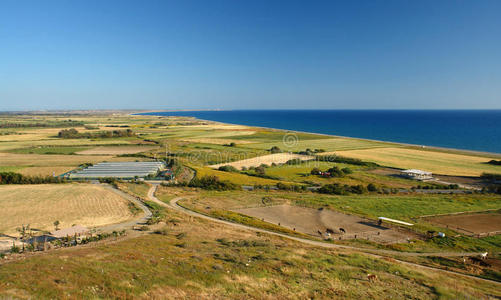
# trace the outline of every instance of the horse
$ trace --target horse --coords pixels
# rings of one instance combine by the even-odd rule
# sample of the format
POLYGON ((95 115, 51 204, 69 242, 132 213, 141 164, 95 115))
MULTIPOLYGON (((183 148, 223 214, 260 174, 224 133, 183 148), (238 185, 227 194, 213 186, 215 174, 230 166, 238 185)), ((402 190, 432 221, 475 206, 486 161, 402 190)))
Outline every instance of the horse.
POLYGON ((339 228, 339 231, 344 234, 346 233, 346 230, 343 228, 339 228))

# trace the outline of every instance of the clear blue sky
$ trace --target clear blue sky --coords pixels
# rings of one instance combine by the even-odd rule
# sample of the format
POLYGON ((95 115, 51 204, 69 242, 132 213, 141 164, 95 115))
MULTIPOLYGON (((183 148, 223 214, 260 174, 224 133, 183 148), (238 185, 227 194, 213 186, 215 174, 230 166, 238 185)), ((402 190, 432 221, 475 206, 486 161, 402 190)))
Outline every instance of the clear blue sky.
POLYGON ((208 108, 239 109, 281 108, 356 109, 501 108, 501 1, 304 1, 216 1, 124 1, 80 0, 42 1, 0 0, 0 110, 129 108, 136 109, 199 109, 208 108))

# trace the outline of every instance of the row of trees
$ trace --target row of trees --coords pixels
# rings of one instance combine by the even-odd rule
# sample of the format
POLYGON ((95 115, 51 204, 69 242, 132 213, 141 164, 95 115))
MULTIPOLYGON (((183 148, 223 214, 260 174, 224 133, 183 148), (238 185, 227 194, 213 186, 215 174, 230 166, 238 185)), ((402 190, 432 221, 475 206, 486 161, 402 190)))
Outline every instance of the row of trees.
POLYGON ((70 120, 64 120, 66 121, 54 122, 43 122, 45 123, 40 122, 28 123, 30 122, 24 123, 14 123, 10 122, 0 123, 0 128, 23 128, 42 127, 40 128, 47 127, 53 128, 56 127, 62 127, 79 126, 83 126, 84 124, 83 122, 70 120))
POLYGON ((58 134, 58 138, 70 139, 89 138, 87 139, 94 138, 106 138, 127 137, 131 137, 136 135, 131 129, 121 130, 106 131, 94 132, 89 132, 81 133, 77 130, 73 128, 67 129, 61 130, 58 134))
POLYGON ((46 176, 25 176, 21 174, 13 172, 0 172, 0 184, 35 184, 58 183, 63 183, 65 180, 58 177, 46 176))
POLYGON ((322 175, 328 177, 343 177, 346 175, 351 174, 354 172, 349 168, 344 168, 340 169, 339 167, 335 166, 333 166, 333 167, 324 172, 320 170, 320 169, 316 167, 311 170, 311 175, 322 175))
POLYGON ((240 189, 240 186, 236 184, 229 181, 221 180, 216 176, 204 176, 200 178, 196 177, 192 179, 188 186, 192 187, 203 188, 201 189, 212 190, 222 191, 229 190, 235 190, 240 189))
MULTIPOLYGON (((342 185, 335 183, 333 184, 327 184, 323 186, 319 189, 318 190, 319 193, 328 194, 341 195, 358 194, 362 194, 367 193, 368 189, 362 185, 342 185)), ((371 186, 371 190, 375 188, 375 186, 371 186)))

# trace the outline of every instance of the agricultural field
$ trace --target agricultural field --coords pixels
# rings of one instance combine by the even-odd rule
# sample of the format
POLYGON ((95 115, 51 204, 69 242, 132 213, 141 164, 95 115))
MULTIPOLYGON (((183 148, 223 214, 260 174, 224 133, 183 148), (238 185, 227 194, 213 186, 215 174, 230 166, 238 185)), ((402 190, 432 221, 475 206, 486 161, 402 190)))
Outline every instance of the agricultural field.
POLYGON ((292 241, 250 231, 238 230, 228 226, 199 219, 192 219, 172 211, 166 218, 177 221, 178 226, 166 225, 165 230, 131 239, 125 239, 92 247, 72 248, 5 264, 0 269, 0 296, 6 297, 61 298, 210 298, 244 298, 251 294, 253 298, 335 298, 339 297, 362 298, 379 298, 382 293, 387 297, 397 298, 401 297, 427 299, 463 297, 482 298, 501 295, 495 284, 400 264, 390 259, 382 259, 347 251, 336 251, 300 244, 292 241), (376 274, 379 279, 375 284, 367 281, 367 273, 376 274), (37 278, 35 285, 32 278, 37 278))
POLYGON ((267 165, 278 164, 282 164, 290 160, 296 159, 303 160, 309 160, 313 159, 313 156, 295 154, 287 153, 275 153, 277 154, 272 154, 236 161, 228 163, 223 163, 209 166, 216 169, 222 166, 227 165, 235 167, 237 169, 241 170, 242 168, 257 167, 263 164, 267 165))
POLYGON ((377 163, 384 166, 406 169, 419 169, 424 170, 438 174, 448 175, 469 176, 480 176, 483 172, 492 173, 501 173, 501 167, 487 164, 488 160, 495 159, 494 157, 475 156, 471 155, 412 149, 404 148, 387 147, 367 150, 360 150, 338 151, 334 153, 341 156, 350 157, 377 163))
POLYGON ((59 221, 61 228, 70 227, 75 224, 92 227, 122 222, 132 217, 132 213, 128 210, 128 201, 116 194, 100 186, 87 184, 55 184, 51 185, 14 185, 0 186, 0 232, 11 235, 16 234, 16 228, 29 224, 33 230, 50 231, 54 229, 54 221, 59 221))
MULTIPOLYGON (((346 239, 337 240, 341 232, 332 233, 327 243, 360 247, 361 251, 330 250, 188 216, 146 200, 159 222, 146 226, 139 231, 129 231, 125 237, 92 245, 52 251, 10 262, 0 261, 0 297, 65 298, 181 297, 242 297, 249 294, 257 298, 331 298, 342 297, 376 298, 383 292, 395 298, 453 298, 457 295, 479 298, 489 295, 501 296, 493 284, 409 266, 393 260, 372 257, 359 252, 382 250, 398 251, 400 259, 410 252, 429 252, 442 253, 464 251, 498 253, 501 249, 501 235, 477 238, 460 235, 455 230, 419 217, 426 215, 465 212, 480 212, 500 208, 500 196, 492 194, 420 194, 410 189, 418 185, 430 187, 434 185, 384 173, 386 169, 368 164, 308 161, 296 164, 283 164, 294 157, 311 159, 320 152, 307 156, 296 152, 319 149, 342 156, 353 157, 397 168, 433 168, 434 173, 477 176, 482 172, 496 172, 496 166, 485 164, 489 157, 456 152, 429 151, 390 143, 224 124, 184 117, 161 117, 118 114, 71 116, 71 121, 80 123, 75 128, 80 132, 96 132, 131 129, 136 135, 129 137, 61 139, 56 136, 60 130, 69 128, 68 116, 31 116, 18 122, 59 124, 63 127, 34 128, 28 127, 0 129, 0 172, 19 172, 24 175, 58 175, 88 163, 165 159, 176 162, 178 178, 185 185, 157 187, 156 197, 165 204, 177 197, 184 197, 178 203, 184 207, 218 218, 296 237, 319 241, 326 238, 314 235, 318 228, 347 229, 346 239), (291 186, 312 187, 333 184, 367 187, 372 182, 379 191, 336 196, 304 190, 300 192, 258 189, 252 190, 212 191, 186 186, 193 176, 214 176, 237 185, 276 186, 281 183, 291 186), (413 231, 395 231, 391 228, 378 228, 374 222, 379 215, 415 223, 413 231), (271 165, 264 169, 265 174, 218 171, 217 164, 246 167, 263 164, 271 165), (325 172, 335 166, 352 170, 340 177, 325 177, 309 173, 314 166, 325 172), (448 238, 427 240, 422 236, 429 230, 444 231, 448 238), (376 273, 380 280, 374 284, 367 280, 367 273, 376 273), (270 148, 280 147, 281 153, 272 154, 270 148), (373 157, 357 157, 358 152, 373 157)), ((125 221, 133 217, 127 201, 117 194, 98 185, 72 184, 0 186, 0 233, 17 235, 16 228, 28 222, 35 229, 51 230, 58 219, 63 227, 78 224, 91 227, 125 221)), ((116 181, 117 188, 147 200, 150 184, 116 181)), ((483 271, 457 268, 456 271, 497 280, 499 268, 489 267, 483 271)), ((405 259, 442 268, 450 261, 440 258, 412 258, 405 259)), ((496 265, 499 256, 492 256, 492 266, 496 265)), ((13 119, 3 116, 0 122, 13 119)))

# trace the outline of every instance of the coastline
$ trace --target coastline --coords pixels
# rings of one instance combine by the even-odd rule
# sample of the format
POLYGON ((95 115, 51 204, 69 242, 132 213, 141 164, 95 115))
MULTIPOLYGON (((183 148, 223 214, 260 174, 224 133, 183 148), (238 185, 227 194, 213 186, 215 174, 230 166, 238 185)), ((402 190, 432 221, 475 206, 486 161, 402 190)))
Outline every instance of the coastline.
MULTIPOLYGON (((293 132, 309 134, 329 137, 338 138, 342 138, 349 139, 384 143, 390 145, 403 146, 415 148, 418 150, 426 151, 447 152, 447 153, 460 154, 474 156, 479 156, 489 158, 501 158, 501 153, 496 153, 492 152, 463 149, 443 147, 406 143, 389 141, 354 137, 348 136, 344 136, 329 134, 296 130, 292 130, 277 128, 261 126, 253 126, 244 124, 230 123, 198 118, 193 116, 190 116, 198 120, 215 123, 222 124, 231 125, 246 126, 250 128, 255 128, 271 130, 285 132, 293 132)), ((131 115, 153 116, 157 116, 163 117, 160 115, 154 115, 151 113, 162 112, 173 112, 172 110, 170 111, 157 111, 136 113, 131 115)), ((188 111, 208 111, 206 110, 185 110, 188 111)), ((169 116, 162 116, 167 117, 169 116)))

